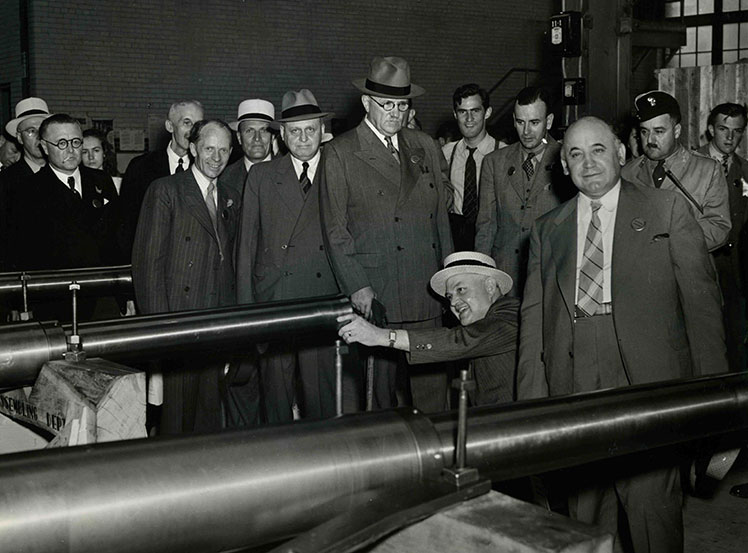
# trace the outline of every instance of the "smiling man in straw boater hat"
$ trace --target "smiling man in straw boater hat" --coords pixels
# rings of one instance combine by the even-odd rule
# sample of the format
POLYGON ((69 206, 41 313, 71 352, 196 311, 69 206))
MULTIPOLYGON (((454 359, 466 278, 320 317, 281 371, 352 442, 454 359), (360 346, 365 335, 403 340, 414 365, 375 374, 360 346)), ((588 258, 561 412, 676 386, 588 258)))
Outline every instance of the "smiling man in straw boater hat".
MULTIPOLYGON (((338 137, 325 147, 325 166, 326 180, 321 189, 321 203, 324 229, 334 270, 343 292, 350 297, 355 308, 366 317, 371 316, 375 298, 384 308, 388 322, 394 328, 435 328, 441 326, 441 304, 428 290, 429 277, 439 268, 442 258, 453 250, 448 219, 446 193, 440 170, 440 155, 433 140, 422 132, 404 128, 412 99, 424 93, 423 89, 411 83, 409 63, 398 57, 377 57, 372 60, 367 78, 355 80, 353 84, 360 91, 366 117, 356 128, 338 137)), ((381 350, 376 352, 374 398, 374 407, 385 408, 396 405, 395 380, 397 366, 405 367, 402 355, 381 350)), ((427 375, 419 375, 420 382, 412 384, 413 404, 426 411, 443 411, 446 401, 446 373, 439 369, 427 375)))
POLYGON ((378 328, 357 315, 343 315, 337 321, 348 323, 338 331, 346 342, 385 347, 394 342, 394 348, 407 352, 408 361, 413 364, 470 359, 477 387, 470 395, 472 405, 487 405, 512 401, 514 397, 514 381, 518 327, 519 300, 506 296, 512 286, 512 278, 497 268, 494 260, 489 256, 474 251, 464 251, 449 255, 445 260, 445 268, 434 274, 430 281, 432 289, 448 301, 452 312, 460 321, 461 327, 424 330, 407 330, 378 328))
MULTIPOLYGON (((282 100, 282 113, 279 119, 281 136, 289 150, 288 154, 251 167, 245 188, 241 230, 237 252, 237 291, 239 303, 248 303, 295 299, 336 294, 339 290, 325 251, 320 222, 319 205, 319 186, 324 177, 322 168, 320 146, 325 127, 323 120, 332 114, 321 109, 310 89, 286 92, 282 100)), ((284 343, 271 344, 259 362, 267 419, 271 423, 292 421, 296 370, 300 371, 302 393, 299 404, 304 417, 321 418, 336 415, 335 395, 334 348, 290 339, 284 343)))

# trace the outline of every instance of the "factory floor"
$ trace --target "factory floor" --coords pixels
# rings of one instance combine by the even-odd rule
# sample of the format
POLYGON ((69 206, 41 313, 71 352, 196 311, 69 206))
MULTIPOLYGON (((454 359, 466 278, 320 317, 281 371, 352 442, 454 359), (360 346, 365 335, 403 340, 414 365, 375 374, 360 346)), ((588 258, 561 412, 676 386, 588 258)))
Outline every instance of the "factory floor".
POLYGON ((717 486, 713 495, 706 499, 687 496, 684 513, 685 541, 685 553, 745 553, 748 549, 748 500, 730 496, 729 491, 733 485, 748 483, 748 451, 744 448, 733 467, 717 486))

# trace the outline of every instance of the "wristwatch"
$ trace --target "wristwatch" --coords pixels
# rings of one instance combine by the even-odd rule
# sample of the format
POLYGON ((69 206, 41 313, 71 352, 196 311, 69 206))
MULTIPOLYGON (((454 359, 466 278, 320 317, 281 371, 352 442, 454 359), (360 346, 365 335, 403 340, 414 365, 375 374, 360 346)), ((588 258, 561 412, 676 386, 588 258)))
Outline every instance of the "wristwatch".
POLYGON ((390 330, 389 333, 389 346, 390 348, 394 348, 397 337, 397 334, 395 330, 390 330))

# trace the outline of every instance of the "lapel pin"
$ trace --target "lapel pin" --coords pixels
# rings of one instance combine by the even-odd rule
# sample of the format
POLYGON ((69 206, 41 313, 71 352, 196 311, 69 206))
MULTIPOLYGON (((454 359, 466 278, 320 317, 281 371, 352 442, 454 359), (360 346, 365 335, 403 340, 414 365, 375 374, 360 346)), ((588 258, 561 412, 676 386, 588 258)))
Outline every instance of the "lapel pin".
POLYGON ((511 176, 515 173, 515 166, 514 168, 513 166, 508 169, 508 175, 511 176))
POLYGON ((232 207, 233 203, 233 199, 228 199, 226 205, 227 209, 228 208, 232 207))
POLYGON ((92 204, 94 208, 98 208, 102 207, 102 203, 101 202, 99 199, 94 199, 92 202, 92 204))
POLYGON ((95 186, 95 190, 97 194, 101 194, 102 193, 102 189, 98 187, 95 186))
POLYGON ((376 193, 380 196, 384 196, 385 194, 383 190, 380 190, 376 193))
POLYGON ((419 156, 413 155, 410 159, 412 163, 416 164, 420 162, 421 160, 419 156))
POLYGON ((638 218, 634 218, 631 222, 631 226, 634 231, 639 232, 645 229, 646 225, 646 221, 642 219, 637 217, 638 218))

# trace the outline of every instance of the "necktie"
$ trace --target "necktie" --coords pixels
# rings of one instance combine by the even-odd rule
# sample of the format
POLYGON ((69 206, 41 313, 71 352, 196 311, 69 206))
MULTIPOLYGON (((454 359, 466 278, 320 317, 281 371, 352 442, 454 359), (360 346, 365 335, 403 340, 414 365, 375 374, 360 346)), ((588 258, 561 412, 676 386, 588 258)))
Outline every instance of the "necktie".
POLYGON ((389 151, 397 162, 400 163, 398 151, 394 146, 391 137, 387 136, 386 135, 385 139, 387 147, 389 151))
POLYGON ((476 165, 474 157, 474 153, 477 148, 473 148, 467 147, 468 155, 465 166, 464 179, 464 191, 462 211, 464 217, 470 219, 474 218, 478 210, 478 201, 476 175, 476 165))
POLYGON ((531 180, 534 174, 534 167, 532 161, 535 154, 532 152, 530 152, 525 160, 522 165, 522 168, 526 175, 528 180, 531 180))
POLYGON ((655 187, 660 188, 663 182, 666 175, 664 167, 664 160, 660 160, 657 164, 652 174, 655 187))
POLYGON ((217 228, 217 210, 215 198, 216 186, 215 181, 211 181, 207 189, 205 200, 207 208, 211 217, 212 222, 215 230, 217 228))
POLYGON ((729 171, 729 154, 725 154, 722 156, 722 160, 721 164, 725 175, 726 177, 729 171))
POLYGON ((602 204, 598 201, 591 201, 592 214, 586 237, 583 258, 580 269, 578 291, 577 307, 588 316, 594 315, 599 305, 603 304, 603 269, 604 261, 601 225, 598 212, 602 204))
POLYGON ((67 183, 72 192, 74 193, 76 197, 80 198, 80 195, 76 189, 75 182, 75 177, 71 176, 67 178, 67 183))
POLYGON ((301 185, 303 194, 306 196, 308 192, 311 187, 311 182, 309 178, 307 173, 309 166, 308 162, 302 162, 302 172, 299 178, 299 181, 301 185))
POLYGON ((181 156, 178 160, 178 165, 175 171, 175 173, 177 173, 185 170, 183 157, 182 159, 181 156))

